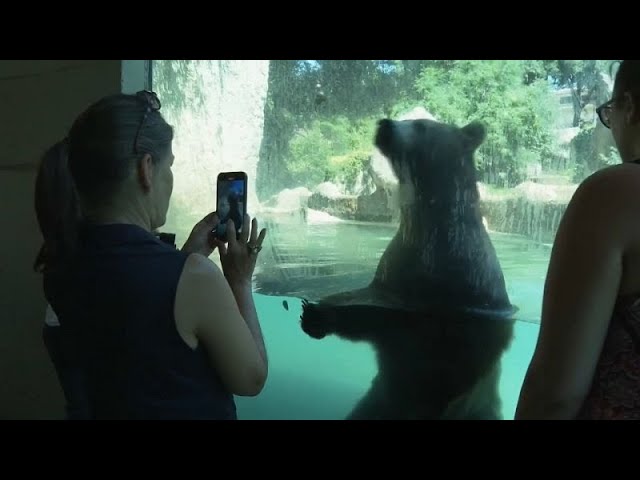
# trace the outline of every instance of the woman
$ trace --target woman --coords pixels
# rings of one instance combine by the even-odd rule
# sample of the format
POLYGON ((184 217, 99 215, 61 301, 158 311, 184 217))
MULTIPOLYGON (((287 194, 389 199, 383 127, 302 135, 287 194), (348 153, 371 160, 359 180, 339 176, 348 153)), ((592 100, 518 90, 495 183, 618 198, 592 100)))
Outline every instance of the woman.
POLYGON ((606 168, 592 175, 579 186, 566 211, 556 236, 545 286, 539 339, 522 388, 515 419, 640 419, 640 204, 637 200, 640 183, 640 61, 625 60, 620 65, 615 81, 612 98, 597 109, 600 121, 611 130, 623 164, 606 168))
MULTIPOLYGON (((68 168, 66 141, 60 141, 47 149, 41 159, 36 177, 35 194, 35 209, 39 227, 45 241, 39 251, 33 266, 35 271, 43 273, 47 267, 48 261, 73 250, 73 245, 68 243, 72 238, 64 233, 74 231, 80 218, 78 200, 68 168)), ((51 306, 47 304, 42 334, 45 346, 53 364, 65 397, 65 418, 72 420, 88 418, 89 410, 82 369, 68 353, 69 349, 64 343, 65 337, 61 335, 59 321, 51 306)), ((215 225, 215 215, 211 215, 195 226, 183 250, 196 252, 200 247, 200 253, 206 255, 207 246, 196 245, 215 225)), ((173 246, 174 235, 157 233, 157 237, 173 246)))
POLYGON ((58 233, 56 238, 71 246, 48 260, 44 276, 45 294, 60 323, 60 335, 65 339, 65 352, 83 370, 90 419, 237 419, 233 395, 258 395, 267 379, 267 355, 253 300, 251 280, 257 257, 266 234, 254 219, 238 239, 232 234, 227 245, 212 239, 211 231, 218 225, 215 213, 208 216, 195 227, 182 251, 159 240, 152 232, 164 224, 173 186, 171 167, 173 131, 160 114, 160 103, 156 95, 147 91, 132 95, 116 95, 104 98, 91 106, 74 122, 68 137, 68 162, 83 220, 58 233), (207 258, 216 246, 219 250, 223 273, 207 258))

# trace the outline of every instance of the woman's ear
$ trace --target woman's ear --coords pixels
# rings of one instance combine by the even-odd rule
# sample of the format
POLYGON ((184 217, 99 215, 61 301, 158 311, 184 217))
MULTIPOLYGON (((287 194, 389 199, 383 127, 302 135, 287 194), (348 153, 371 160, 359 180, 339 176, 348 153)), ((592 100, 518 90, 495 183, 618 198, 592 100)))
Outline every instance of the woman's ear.
POLYGON ((142 188, 145 193, 149 192, 151 188, 153 176, 153 161, 151 155, 147 153, 140 159, 137 165, 137 175, 138 181, 142 188))

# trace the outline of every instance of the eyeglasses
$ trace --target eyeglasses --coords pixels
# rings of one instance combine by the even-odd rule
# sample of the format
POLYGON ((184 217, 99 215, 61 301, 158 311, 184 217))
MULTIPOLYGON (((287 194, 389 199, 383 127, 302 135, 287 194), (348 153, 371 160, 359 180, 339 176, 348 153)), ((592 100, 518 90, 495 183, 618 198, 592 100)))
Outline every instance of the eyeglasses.
POLYGON ((602 123, 606 128, 610 128, 611 119, 610 116, 613 105, 616 100, 617 99, 613 98, 596 108, 596 112, 599 118, 602 123))
POLYGON ((161 107, 161 103, 156 93, 148 90, 143 90, 136 93, 136 97, 142 101, 146 106, 146 110, 139 126, 137 130, 136 135, 134 141, 134 153, 139 154, 137 146, 140 133, 145 122, 148 116, 151 111, 159 111, 161 107))

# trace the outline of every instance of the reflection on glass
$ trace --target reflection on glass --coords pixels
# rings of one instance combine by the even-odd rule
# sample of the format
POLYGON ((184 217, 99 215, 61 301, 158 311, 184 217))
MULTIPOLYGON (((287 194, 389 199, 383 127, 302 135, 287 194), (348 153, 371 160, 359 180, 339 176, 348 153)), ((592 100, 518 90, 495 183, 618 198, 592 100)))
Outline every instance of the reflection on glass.
MULTIPOLYGON (((247 210, 270 229, 255 274, 256 300, 271 359, 269 382, 260 397, 238 400, 240 418, 346 418, 371 387, 381 365, 369 341, 348 341, 331 334, 317 341, 301 329, 302 299, 316 303, 331 295, 369 286, 382 256, 399 229, 403 210, 414 204, 418 195, 442 199, 435 191, 451 180, 451 165, 436 162, 422 182, 401 181, 388 156, 374 146, 375 132, 380 119, 433 120, 462 127, 477 119, 486 126, 486 136, 473 155, 481 217, 499 261, 510 302, 518 308, 512 340, 501 360, 491 387, 475 386, 474 395, 498 402, 501 417, 512 419, 520 387, 537 338, 543 286, 552 241, 564 210, 579 181, 601 167, 618 161, 609 132, 597 122, 595 107, 610 97, 609 60, 495 61, 413 60, 320 60, 222 61, 154 61, 154 87, 163 101, 163 113, 176 128, 174 196, 165 228, 184 240, 193 224, 216 205, 216 177, 220 171, 244 171, 248 173, 247 210)), ((420 153, 419 128, 405 135, 408 157, 437 159, 461 145, 453 144, 428 153, 420 153)), ((402 359, 402 344, 391 357, 413 365, 424 364, 432 351, 402 359)), ((391 331, 387 341, 404 343, 404 351, 410 351, 410 340, 391 331)), ((452 343, 442 364, 463 358, 452 343)), ((396 407, 408 417, 427 416, 405 405, 396 407)), ((410 229, 427 228, 411 222, 410 229)), ((464 192, 457 186, 458 202, 464 192)))

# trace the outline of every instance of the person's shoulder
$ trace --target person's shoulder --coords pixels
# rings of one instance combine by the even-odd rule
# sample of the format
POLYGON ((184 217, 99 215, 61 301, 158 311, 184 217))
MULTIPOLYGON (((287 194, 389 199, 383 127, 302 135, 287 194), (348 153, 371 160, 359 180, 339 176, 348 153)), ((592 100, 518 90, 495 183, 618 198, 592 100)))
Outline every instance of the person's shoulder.
MULTIPOLYGON (((222 272, 214 262, 208 258, 198 253, 193 253, 188 256, 179 280, 176 295, 176 304, 180 311, 185 312, 184 306, 196 304, 203 306, 207 305, 206 310, 215 305, 216 297, 224 290, 228 288, 225 277, 222 272)), ((197 316, 201 309, 187 309, 189 319, 197 316)))
POLYGON ((194 279, 205 277, 205 278, 216 279, 220 277, 222 273, 217 265, 210 259, 199 253, 191 253, 187 254, 182 276, 194 279))
POLYGON ((592 192, 599 191, 603 189, 607 189, 612 191, 617 191, 621 188, 632 188, 635 192, 640 186, 640 164, 630 163, 622 163, 603 168, 593 173, 580 183, 579 190, 587 192, 592 192))
POLYGON ((579 184, 567 207, 565 216, 571 219, 571 225, 585 225, 592 232, 607 232, 606 237, 612 239, 617 238, 623 241, 630 235, 637 236, 636 220, 640 214, 640 203, 638 197, 640 190, 640 165, 627 163, 604 168, 592 174, 579 184))
POLYGON ((640 202, 636 202, 640 188, 640 165, 635 164, 624 163, 603 168, 592 174, 580 183, 575 192, 571 200, 571 204, 581 203, 590 204, 594 203, 601 206, 609 205, 616 206, 626 206, 634 208, 640 208, 640 202))

